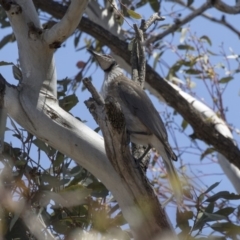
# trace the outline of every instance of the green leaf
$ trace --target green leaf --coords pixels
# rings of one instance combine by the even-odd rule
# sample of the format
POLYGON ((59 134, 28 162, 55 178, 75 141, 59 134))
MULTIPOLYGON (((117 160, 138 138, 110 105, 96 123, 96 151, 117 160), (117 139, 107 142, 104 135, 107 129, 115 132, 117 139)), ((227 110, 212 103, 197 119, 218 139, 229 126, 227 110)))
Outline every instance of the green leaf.
POLYGON ((185 70, 185 73, 192 75, 195 75, 203 73, 202 72, 202 71, 195 69, 190 68, 190 69, 185 70))
MULTIPOLYGON (((240 230, 240 226, 238 226, 230 222, 219 222, 212 224, 210 227, 214 230, 222 233, 227 232, 232 234, 236 233, 234 234, 239 234, 240 230)), ((233 239, 237 239, 235 238, 230 238, 233 239)))
POLYGON ((0 61, 0 66, 15 65, 11 62, 10 62, 0 61))
POLYGON ((204 214, 205 212, 209 213, 213 213, 214 207, 214 203, 209 203, 209 204, 205 209, 204 214))
POLYGON ((229 76, 230 77, 225 77, 220 79, 219 82, 220 83, 225 84, 223 83, 227 83, 233 79, 233 77, 229 76))
POLYGON ((200 202, 202 202, 204 198, 205 194, 211 191, 215 188, 221 183, 219 182, 215 182, 217 183, 212 184, 207 190, 199 195, 198 200, 200 202))
POLYGON ((140 0, 142 1, 138 1, 136 5, 136 9, 137 8, 144 6, 146 3, 147 5, 148 0, 140 0))
POLYGON ((219 182, 217 182, 213 184, 203 193, 205 194, 211 191, 215 188, 221 183, 219 182))
POLYGON ((39 149, 43 151, 48 155, 49 149, 49 148, 44 142, 37 138, 33 140, 32 143, 36 145, 39 149))
POLYGON ((17 167, 21 167, 26 165, 27 163, 27 161, 23 159, 20 160, 16 161, 15 162, 15 166, 17 167))
POLYGON ((64 155, 60 152, 58 150, 57 155, 55 161, 53 163, 53 167, 58 167, 63 163, 64 159, 64 155))
POLYGON ((52 176, 47 173, 43 173, 41 176, 41 182, 46 183, 48 183, 51 188, 55 187, 59 187, 61 186, 60 184, 60 180, 54 176, 52 176))
POLYGON ((181 50, 195 50, 195 48, 190 45, 184 44, 180 44, 179 46, 178 44, 178 49, 181 50))
POLYGON ((209 204, 205 209, 203 213, 201 212, 200 211, 197 217, 198 220, 197 220, 195 225, 193 227, 194 230, 201 229, 202 229, 205 224, 207 221, 208 220, 212 220, 210 219, 209 219, 205 213, 207 213, 211 214, 213 212, 214 208, 214 203, 209 203, 209 204))
POLYGON ((78 165, 74 167, 70 170, 70 174, 73 176, 81 172, 82 170, 83 172, 83 168, 78 165))
POLYGON ((98 197, 96 198, 100 197, 105 198, 109 193, 108 189, 100 182, 94 182, 92 183, 87 186, 88 188, 93 190, 92 194, 90 194, 94 197, 98 197))
POLYGON ((60 100, 59 99, 59 104, 65 111, 69 111, 78 103, 78 99, 76 95, 74 94, 70 95, 69 95, 60 100))
POLYGON ((215 153, 215 149, 212 147, 208 148, 201 154, 201 156, 200 160, 201 160, 206 156, 209 154, 213 153, 214 151, 215 153))
POLYGON ((69 84, 71 81, 70 79, 66 77, 67 78, 61 79, 63 80, 58 80, 57 82, 60 88, 61 86, 62 90, 61 92, 66 92, 67 90, 67 88, 69 84))
POLYGON ((135 19, 140 19, 143 17, 141 15, 134 11, 130 9, 127 9, 127 11, 130 16, 135 19))
POLYGON ((185 41, 186 35, 188 31, 188 28, 182 28, 181 32, 180 43, 183 43, 185 41))
POLYGON ((204 34, 201 38, 200 36, 200 40, 206 41, 211 47, 212 43, 209 37, 205 35, 204 34))
POLYGON ((178 209, 176 216, 176 218, 177 226, 183 230, 187 227, 187 228, 189 227, 189 223, 188 220, 191 220, 193 217, 194 216, 192 211, 179 211, 178 209))
POLYGON ((22 81, 22 73, 20 69, 15 65, 13 65, 12 68, 13 74, 15 79, 20 81, 21 79, 22 81))
POLYGON ((68 233, 69 232, 69 228, 66 222, 67 221, 62 220, 60 221, 54 221, 52 222, 52 226, 53 230, 59 234, 63 234, 64 235, 68 233))
POLYGON ((204 215, 205 215, 209 218, 205 220, 208 221, 216 221, 223 220, 227 220, 227 217, 225 216, 214 213, 209 213, 205 212, 204 215))
POLYGON ((101 129, 100 127, 97 127, 97 128, 93 130, 98 133, 101 129))
POLYGON ((0 42, 0 50, 2 48, 8 43, 13 41, 13 37, 12 32, 11 34, 4 36, 0 42))
POLYGON ((65 206, 67 207, 81 205, 79 204, 84 204, 85 202, 86 197, 90 195, 92 191, 91 189, 84 188, 84 187, 78 184, 77 185, 68 187, 66 187, 63 191, 59 192, 59 194, 62 198, 66 200, 65 206))
POLYGON ((234 194, 235 193, 230 193, 227 191, 221 191, 217 193, 210 197, 205 200, 205 202, 214 202, 221 198, 229 200, 236 200, 240 199, 240 195, 234 194))
POLYGON ((208 53, 214 56, 219 56, 219 54, 217 54, 209 50, 207 50, 208 53))
POLYGON ((82 34, 82 32, 78 32, 75 36, 74 41, 74 47, 76 48, 78 45, 80 38, 82 34))
POLYGON ((149 3, 154 12, 159 12, 160 8, 160 1, 158 0, 149 0, 149 3))
POLYGON ((213 213, 216 214, 226 216, 226 217, 233 213, 235 210, 235 208, 231 207, 228 207, 221 209, 213 213))
POLYGON ((159 53, 157 53, 157 54, 154 58, 153 68, 155 71, 156 67, 156 66, 160 57, 161 57, 164 52, 163 51, 159 53))
POLYGON ((183 130, 184 131, 188 125, 188 123, 184 118, 181 125, 181 126, 183 130))

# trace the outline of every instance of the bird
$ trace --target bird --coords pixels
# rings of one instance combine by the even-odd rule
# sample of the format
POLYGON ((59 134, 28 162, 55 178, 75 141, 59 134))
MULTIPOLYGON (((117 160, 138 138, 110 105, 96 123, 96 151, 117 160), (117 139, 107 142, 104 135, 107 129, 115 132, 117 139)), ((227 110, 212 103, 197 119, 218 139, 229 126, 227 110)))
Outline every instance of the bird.
POLYGON ((125 119, 127 132, 129 133, 131 142, 156 149, 161 156, 163 160, 171 186, 177 202, 182 202, 182 187, 176 170, 173 164, 173 161, 177 161, 177 156, 173 151, 168 141, 168 135, 162 119, 145 91, 135 82, 125 76, 123 71, 114 58, 110 55, 103 54, 96 52, 89 48, 88 50, 98 63, 100 67, 105 73, 105 77, 100 92, 103 98, 111 97, 119 103, 125 119))

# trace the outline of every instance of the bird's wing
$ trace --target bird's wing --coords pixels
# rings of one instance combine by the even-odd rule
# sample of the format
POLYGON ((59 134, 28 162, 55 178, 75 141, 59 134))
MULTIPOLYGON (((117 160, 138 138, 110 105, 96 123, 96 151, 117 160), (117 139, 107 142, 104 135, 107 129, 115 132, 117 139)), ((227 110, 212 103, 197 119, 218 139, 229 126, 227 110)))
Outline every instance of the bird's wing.
POLYGON ((153 105, 150 99, 142 88, 132 81, 130 81, 126 78, 123 79, 123 76, 121 76, 121 80, 115 82, 116 86, 115 87, 121 100, 127 105, 132 114, 138 118, 149 130, 151 132, 162 142, 166 150, 169 155, 173 160, 177 160, 176 156, 168 143, 168 138, 166 130, 163 122, 157 111, 153 105))

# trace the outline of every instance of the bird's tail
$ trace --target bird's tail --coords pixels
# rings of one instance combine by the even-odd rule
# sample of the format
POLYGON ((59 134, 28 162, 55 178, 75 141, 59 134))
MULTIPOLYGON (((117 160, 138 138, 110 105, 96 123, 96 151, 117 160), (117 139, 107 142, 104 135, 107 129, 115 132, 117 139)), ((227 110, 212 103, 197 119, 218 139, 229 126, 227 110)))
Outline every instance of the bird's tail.
POLYGON ((166 151, 163 152, 165 153, 161 152, 161 155, 163 159, 168 175, 168 178, 173 190, 176 200, 178 204, 181 204, 183 200, 183 193, 181 184, 176 170, 171 159, 168 155, 166 151))

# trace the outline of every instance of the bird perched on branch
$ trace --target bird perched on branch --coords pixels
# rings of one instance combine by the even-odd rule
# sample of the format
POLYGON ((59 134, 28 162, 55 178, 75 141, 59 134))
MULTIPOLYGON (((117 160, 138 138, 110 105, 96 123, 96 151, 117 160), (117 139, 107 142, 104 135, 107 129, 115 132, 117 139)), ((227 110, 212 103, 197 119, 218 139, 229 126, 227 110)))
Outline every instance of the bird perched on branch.
POLYGON ((162 120, 147 94, 145 92, 137 83, 124 76, 123 72, 113 57, 109 55, 100 54, 91 50, 89 50, 96 60, 101 68, 105 73, 105 79, 102 86, 101 93, 104 99, 108 96, 113 97, 120 105, 125 118, 127 131, 129 132, 131 142, 155 148, 161 156, 164 162, 168 175, 171 184, 176 198, 178 202, 182 201, 182 188, 176 171, 172 161, 176 161, 177 157, 168 142, 168 135, 162 120))

